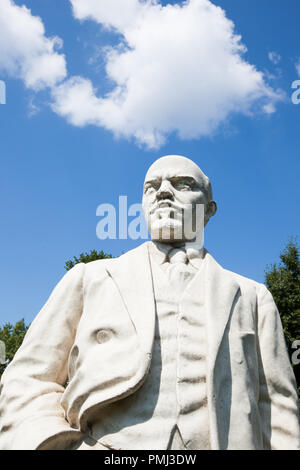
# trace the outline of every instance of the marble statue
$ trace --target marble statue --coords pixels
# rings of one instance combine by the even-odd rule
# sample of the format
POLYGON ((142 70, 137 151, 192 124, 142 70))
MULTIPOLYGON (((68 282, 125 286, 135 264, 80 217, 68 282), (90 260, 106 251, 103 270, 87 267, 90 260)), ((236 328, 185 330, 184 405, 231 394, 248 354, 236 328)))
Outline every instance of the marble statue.
POLYGON ((300 436, 296 386, 286 347, 280 318, 271 294, 264 285, 223 269, 203 246, 203 229, 217 209, 209 180, 195 163, 185 157, 167 156, 156 160, 148 171, 144 182, 143 207, 152 240, 117 258, 78 264, 63 277, 32 324, 21 347, 2 377, 0 400, 0 449, 129 450, 220 450, 300 449, 300 436), (196 207, 202 207, 202 217, 197 217, 196 207))

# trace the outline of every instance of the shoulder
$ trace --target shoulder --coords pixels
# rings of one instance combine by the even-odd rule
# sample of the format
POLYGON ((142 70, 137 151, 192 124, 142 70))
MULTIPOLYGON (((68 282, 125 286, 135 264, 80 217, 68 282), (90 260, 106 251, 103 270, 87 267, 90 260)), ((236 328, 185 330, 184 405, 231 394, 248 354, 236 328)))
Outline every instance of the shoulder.
POLYGON ((128 251, 117 257, 108 259, 96 260, 85 264, 85 278, 91 279, 100 275, 108 275, 108 271, 120 267, 125 264, 127 266, 132 260, 136 260, 142 257, 147 251, 148 242, 147 242, 133 249, 128 251))
POLYGON ((258 304, 263 303, 274 303, 272 295, 268 289, 264 284, 238 274, 231 271, 225 270, 228 274, 230 276, 239 284, 242 294, 245 294, 251 292, 256 295, 258 304))
POLYGON ((218 268, 222 274, 231 280, 239 285, 242 294, 246 294, 248 293, 255 294, 259 299, 263 299, 266 295, 267 297, 271 296, 272 297, 266 286, 262 283, 258 282, 254 280, 224 268, 217 263, 212 256, 208 253, 209 257, 218 268))
POLYGON ((258 289, 265 287, 264 284, 258 282, 254 280, 236 273, 229 270, 224 269, 225 272, 230 276, 237 282, 242 286, 258 289))

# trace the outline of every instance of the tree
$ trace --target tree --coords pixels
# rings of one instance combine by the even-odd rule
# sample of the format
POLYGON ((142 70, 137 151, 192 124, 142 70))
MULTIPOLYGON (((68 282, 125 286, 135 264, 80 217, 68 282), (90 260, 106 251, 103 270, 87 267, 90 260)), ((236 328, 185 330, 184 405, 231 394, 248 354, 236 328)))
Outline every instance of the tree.
POLYGON ((88 263, 96 260, 103 259, 111 259, 113 255, 109 254, 106 254, 102 251, 97 252, 97 250, 92 250, 88 253, 80 253, 79 258, 75 256, 72 260, 66 261, 65 266, 65 268, 67 271, 74 267, 77 264, 82 262, 83 263, 88 263))
MULTIPOLYGON (((278 264, 274 264, 268 267, 265 272, 265 283, 272 294, 278 308, 282 322, 286 341, 290 357, 295 351, 293 348, 293 343, 300 340, 300 261, 299 248, 296 242, 291 239, 280 256, 281 262, 278 264)), ((295 374, 300 393, 300 365, 293 364, 295 374)))
POLYGON ((8 364, 10 363, 14 356, 16 352, 21 345, 25 335, 29 327, 25 325, 24 318, 14 325, 7 323, 0 329, 0 339, 5 345, 6 364, 0 364, 0 378, 8 364))

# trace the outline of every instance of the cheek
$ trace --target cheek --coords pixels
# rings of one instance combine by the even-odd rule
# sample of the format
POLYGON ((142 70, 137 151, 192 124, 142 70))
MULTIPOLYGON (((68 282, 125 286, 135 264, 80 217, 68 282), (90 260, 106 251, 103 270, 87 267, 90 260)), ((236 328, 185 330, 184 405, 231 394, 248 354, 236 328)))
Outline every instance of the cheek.
POLYGON ((204 204, 205 202, 205 196, 202 194, 197 194, 187 191, 180 191, 182 192, 177 191, 175 196, 177 200, 183 203, 183 204, 195 206, 198 204, 204 204))
POLYGON ((143 206, 148 207, 152 205, 156 198, 156 193, 157 192, 153 191, 144 195, 143 194, 142 204, 143 206))
POLYGON ((153 203, 153 198, 148 196, 143 198, 142 205, 143 212, 145 216, 145 218, 148 214, 150 210, 153 203))

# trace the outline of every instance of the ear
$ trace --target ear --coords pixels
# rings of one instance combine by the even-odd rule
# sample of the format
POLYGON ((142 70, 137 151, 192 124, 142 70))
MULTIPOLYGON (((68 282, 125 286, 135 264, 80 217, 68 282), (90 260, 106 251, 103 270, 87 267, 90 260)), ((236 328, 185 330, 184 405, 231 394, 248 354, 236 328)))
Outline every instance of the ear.
POLYGON ((217 211, 217 204, 215 201, 211 201, 206 205, 205 212, 205 225, 208 223, 209 219, 215 215, 217 211))
POLYGON ((217 203, 214 201, 210 201, 210 203, 208 205, 208 213, 209 217, 213 217, 216 214, 217 210, 217 203))

